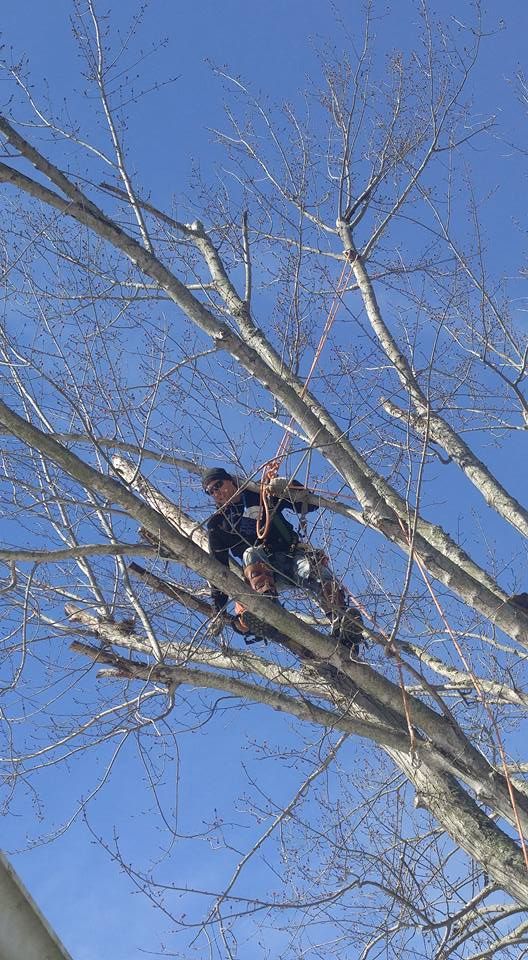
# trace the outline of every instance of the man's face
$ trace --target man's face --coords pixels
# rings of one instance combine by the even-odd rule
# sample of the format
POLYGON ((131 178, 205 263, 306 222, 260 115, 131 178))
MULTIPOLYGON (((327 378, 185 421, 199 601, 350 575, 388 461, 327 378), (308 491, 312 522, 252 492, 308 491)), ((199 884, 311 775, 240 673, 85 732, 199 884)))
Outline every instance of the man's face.
POLYGON ((212 497, 217 507, 221 507, 228 502, 237 502, 241 496, 235 483, 230 479, 219 479, 214 481, 207 485, 206 493, 212 497))

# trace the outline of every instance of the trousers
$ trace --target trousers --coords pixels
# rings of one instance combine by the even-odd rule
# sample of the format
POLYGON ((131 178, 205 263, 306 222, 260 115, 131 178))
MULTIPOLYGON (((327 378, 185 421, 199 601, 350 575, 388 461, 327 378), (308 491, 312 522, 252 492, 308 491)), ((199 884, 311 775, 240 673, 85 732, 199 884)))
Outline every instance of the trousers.
MULTIPOLYGON (((311 593, 321 604, 325 608, 327 604, 329 584, 335 583, 334 577, 329 569, 324 563, 315 561, 313 556, 304 549, 298 548, 293 552, 271 552, 262 547, 250 547, 243 553, 243 563, 244 569, 256 563, 263 563, 269 566, 273 572, 276 586, 278 592, 295 587, 299 587, 311 593)), ((345 605, 343 600, 340 606, 345 605)))

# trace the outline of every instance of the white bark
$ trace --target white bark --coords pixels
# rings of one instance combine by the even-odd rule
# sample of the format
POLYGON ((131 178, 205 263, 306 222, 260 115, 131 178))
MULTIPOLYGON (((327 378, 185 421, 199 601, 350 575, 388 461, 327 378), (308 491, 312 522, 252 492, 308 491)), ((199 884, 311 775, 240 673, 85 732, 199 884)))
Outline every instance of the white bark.
MULTIPOLYGON (((440 445, 457 464, 481 494, 488 505, 502 516, 522 534, 528 537, 528 510, 505 489, 471 449, 440 415, 436 414, 419 384, 408 361, 396 343, 383 319, 372 284, 360 254, 355 252, 352 262, 352 269, 361 294, 368 319, 384 352, 409 394, 420 423, 427 427, 431 440, 440 445)), ((347 244, 351 242, 347 237, 347 225, 339 223, 339 229, 347 244)))
MULTIPOLYGON (((406 711, 399 688, 376 672, 366 663, 349 661, 335 644, 285 610, 253 593, 229 571, 189 540, 159 514, 114 480, 101 474, 51 438, 12 411, 0 400, 0 420, 13 434, 56 463, 72 477, 89 489, 117 503, 178 555, 182 562, 234 598, 241 597, 250 611, 263 620, 352 681, 359 690, 384 708, 397 713, 404 723, 406 711)), ((470 770, 470 777, 484 782, 494 773, 485 760, 457 727, 413 697, 409 701, 413 722, 424 731, 438 749, 445 752, 455 764, 462 762, 462 767, 470 770)), ((488 790, 486 784, 486 802, 490 793, 502 816, 511 818, 511 808, 507 788, 496 775, 488 790)), ((518 796, 518 805, 523 817, 524 797, 518 796)))
MULTIPOLYGON (((406 528, 407 508, 403 500, 378 476, 368 467, 317 401, 308 393, 301 397, 304 388, 293 376, 279 375, 259 357, 258 352, 216 319, 162 263, 101 213, 94 213, 92 204, 68 203, 51 191, 0 162, 0 181, 12 182, 19 188, 84 223, 126 255, 142 270, 158 282, 172 300, 206 333, 211 336, 277 397, 297 420, 314 446, 324 446, 327 457, 353 489, 361 502, 368 522, 404 550, 409 550, 406 528)), ((492 582, 485 572, 471 562, 471 574, 460 564, 465 554, 437 526, 420 521, 414 544, 415 551, 434 576, 472 606, 523 645, 528 645, 528 615, 508 606, 506 594, 496 586, 492 590, 492 582)), ((51 166, 48 161, 39 161, 44 173, 51 166)), ((255 339, 255 348, 259 345, 262 335, 255 339)), ((28 155, 34 156, 37 152, 32 149, 28 155)))
MULTIPOLYGON (((354 715, 358 708, 354 701, 350 701, 346 713, 326 710, 308 700, 309 690, 303 689, 303 698, 294 697, 287 693, 214 672, 165 664, 156 666, 121 658, 108 650, 75 642, 71 648, 101 663, 110 665, 116 673, 102 671, 104 676, 114 676, 164 683, 173 692, 182 684, 208 689, 224 691, 243 699, 264 704, 276 710, 290 714, 301 720, 371 739, 386 750, 415 786, 419 804, 427 807, 450 836, 493 877, 496 883, 506 890, 521 904, 528 906, 528 872, 518 845, 485 814, 449 771, 441 754, 436 754, 425 744, 418 741, 412 751, 404 726, 399 730, 354 715)), ((97 624, 94 618, 80 612, 76 618, 108 639, 123 645, 123 639, 114 625, 97 624)), ((225 657, 206 654, 211 665, 225 657)), ((129 638, 127 643, 136 648, 137 642, 129 638)))

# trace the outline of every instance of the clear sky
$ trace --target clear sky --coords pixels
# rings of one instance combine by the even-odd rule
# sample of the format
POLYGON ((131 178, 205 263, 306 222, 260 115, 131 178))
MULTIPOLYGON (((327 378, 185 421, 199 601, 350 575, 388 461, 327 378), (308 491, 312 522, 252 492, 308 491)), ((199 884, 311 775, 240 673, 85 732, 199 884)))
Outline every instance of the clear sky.
MULTIPOLYGON (((186 2, 182 0, 151 0, 140 28, 142 50, 159 40, 168 41, 130 72, 143 74, 142 86, 176 80, 145 96, 133 110, 125 138, 140 192, 148 191, 154 203, 170 210, 173 202, 182 221, 208 215, 191 201, 188 185, 197 166, 206 181, 222 175, 222 157, 211 131, 222 125, 226 89, 211 67, 224 67, 273 100, 297 102, 305 84, 318 81, 317 47, 327 38, 340 46, 340 29, 328 0, 266 0, 262 4, 236 0, 186 2)), ((150 818, 146 783, 138 778, 135 744, 129 743, 117 759, 110 783, 90 808, 89 828, 80 817, 62 838, 22 853, 28 835, 51 832, 72 807, 75 785, 58 783, 53 768, 41 786, 45 798, 55 805, 56 820, 39 824, 40 809, 29 791, 20 800, 19 815, 0 826, 0 844, 12 857, 17 870, 75 960, 133 960, 164 942, 174 951, 180 943, 171 939, 169 925, 103 851, 94 838, 114 823, 126 857, 133 844, 164 864, 168 879, 179 874, 214 889, 218 878, 225 877, 225 852, 204 841, 187 844, 182 854, 170 846, 150 818)), ((524 0, 512 0, 507 4, 488 3, 487 21, 494 36, 484 43, 472 84, 471 118, 497 113, 502 123, 493 147, 480 157, 475 147, 474 172, 480 190, 491 194, 485 215, 498 260, 515 273, 526 251, 512 246, 509 225, 516 212, 514 191, 510 195, 508 210, 496 189, 505 175, 518 183, 518 191, 526 192, 525 159, 508 146, 515 137, 512 79, 525 62, 528 31, 528 7, 524 0)), ((265 725, 269 740, 284 738, 284 720, 256 706, 245 713, 234 710, 225 714, 224 727, 199 729, 170 748, 165 762, 153 731, 152 750, 163 772, 164 796, 181 791, 181 833, 193 833, 217 806, 229 806, 232 797, 233 821, 241 820, 243 831, 251 828, 237 809, 237 795, 251 790, 251 782, 240 775, 240 759, 248 755, 248 739, 265 725)), ((15 59, 25 58, 36 96, 44 104, 65 102, 82 130, 106 149, 108 141, 94 121, 94 107, 80 73, 82 67, 70 23, 72 0, 3 0, 1 22, 3 41, 15 59)), ((377 4, 375 27, 380 39, 380 60, 395 47, 413 45, 417 8, 411 0, 377 4)), ((259 766, 260 783, 288 799, 299 780, 282 767, 280 791, 270 762, 259 766)), ((111 5, 96 4, 101 15, 108 11, 111 32, 123 28, 133 4, 115 0, 111 5)), ((353 0, 336 3, 353 35, 359 36, 360 5, 353 0)), ((443 17, 462 17, 460 0, 430 0, 431 11, 443 17)), ((72 771, 84 792, 96 769, 84 776, 73 762, 72 771)), ((11 91, 6 79, 0 97, 5 104, 11 91)), ((524 479, 514 476, 510 487, 524 486, 524 479)), ((354 765, 354 750, 350 747, 350 766, 354 765)), ((250 946, 243 960, 251 960, 250 946)))

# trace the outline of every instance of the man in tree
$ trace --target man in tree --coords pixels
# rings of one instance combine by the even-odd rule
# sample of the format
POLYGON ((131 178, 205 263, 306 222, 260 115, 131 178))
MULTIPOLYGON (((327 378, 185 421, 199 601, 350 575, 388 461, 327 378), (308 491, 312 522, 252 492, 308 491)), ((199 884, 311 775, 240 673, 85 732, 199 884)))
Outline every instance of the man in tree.
MULTIPOLYGON (((269 499, 270 517, 265 535, 258 528, 262 508, 259 494, 245 488, 222 467, 208 469, 203 476, 203 489, 214 499, 217 509, 208 522, 209 552, 223 565, 228 566, 230 553, 242 562, 244 577, 252 590, 275 601, 279 590, 294 587, 302 587, 312 593, 323 610, 331 620, 333 636, 357 655, 362 636, 362 620, 358 610, 348 606, 345 590, 337 582, 328 567, 328 560, 322 551, 300 541, 299 535, 291 523, 282 516, 282 510, 289 509, 299 513, 311 512, 318 508, 297 495, 307 490, 296 482, 279 481, 283 488, 280 495, 269 499)), ((211 592, 216 615, 209 628, 210 635, 218 635, 225 624, 224 614, 229 600, 228 595, 213 586, 211 592)), ((244 617, 245 606, 236 600, 234 629, 243 634, 250 634, 250 629, 244 617)))

